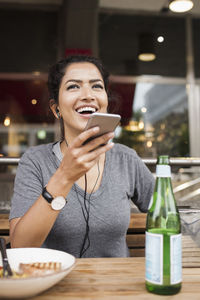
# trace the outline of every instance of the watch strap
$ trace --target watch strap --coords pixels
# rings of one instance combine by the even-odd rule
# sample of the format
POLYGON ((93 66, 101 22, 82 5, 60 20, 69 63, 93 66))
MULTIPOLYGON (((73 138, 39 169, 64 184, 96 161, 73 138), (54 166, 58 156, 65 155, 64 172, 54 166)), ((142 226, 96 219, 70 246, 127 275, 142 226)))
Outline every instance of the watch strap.
POLYGON ((52 200, 54 199, 50 193, 46 190, 46 186, 43 188, 42 195, 47 201, 47 202, 51 204, 52 200))

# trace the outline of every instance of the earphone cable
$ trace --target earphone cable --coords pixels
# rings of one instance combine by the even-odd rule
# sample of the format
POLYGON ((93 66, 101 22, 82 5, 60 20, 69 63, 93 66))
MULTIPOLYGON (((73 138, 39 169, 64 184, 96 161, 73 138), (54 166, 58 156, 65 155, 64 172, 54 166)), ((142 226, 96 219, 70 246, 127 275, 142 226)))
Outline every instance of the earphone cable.
MULTIPOLYGON (((97 165, 98 169, 98 173, 97 178, 90 194, 88 200, 88 208, 87 205, 87 196, 86 198, 87 192, 87 175, 85 174, 84 176, 85 180, 84 199, 84 209, 79 198, 77 189, 76 188, 76 184, 74 184, 74 188, 77 196, 77 198, 80 204, 84 219, 86 223, 86 230, 82 246, 80 252, 80 259, 86 251, 87 251, 90 246, 89 232, 90 230, 89 226, 90 208, 90 199, 95 188, 97 184, 98 180, 100 176, 100 170, 99 161, 98 159, 97 165), (88 242, 88 243, 86 247, 85 246, 87 240, 88 242), (85 212, 84 210, 85 207, 85 212)), ((65 138, 64 141, 65 141, 67 148, 68 146, 68 144, 65 138)))
POLYGON ((82 257, 85 252, 87 251, 90 246, 90 242, 89 233, 90 229, 89 226, 90 208, 90 201, 92 193, 93 193, 96 186, 99 178, 100 176, 100 170, 99 161, 97 162, 98 170, 98 175, 92 190, 89 196, 88 201, 88 208, 86 204, 87 183, 87 177, 85 173, 85 186, 84 201, 84 205, 87 213, 86 226, 86 230, 83 242, 80 253, 80 257, 82 257), (86 247, 85 246, 87 240, 88 242, 88 243, 86 247))

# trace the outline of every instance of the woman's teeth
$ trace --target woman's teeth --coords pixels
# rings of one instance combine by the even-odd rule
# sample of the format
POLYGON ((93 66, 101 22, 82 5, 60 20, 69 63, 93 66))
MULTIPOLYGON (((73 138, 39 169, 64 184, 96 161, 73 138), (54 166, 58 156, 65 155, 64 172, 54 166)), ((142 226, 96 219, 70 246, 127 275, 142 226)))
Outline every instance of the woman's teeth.
POLYGON ((80 113, 92 113, 96 112, 96 109, 92 107, 84 107, 77 109, 77 112, 80 113))

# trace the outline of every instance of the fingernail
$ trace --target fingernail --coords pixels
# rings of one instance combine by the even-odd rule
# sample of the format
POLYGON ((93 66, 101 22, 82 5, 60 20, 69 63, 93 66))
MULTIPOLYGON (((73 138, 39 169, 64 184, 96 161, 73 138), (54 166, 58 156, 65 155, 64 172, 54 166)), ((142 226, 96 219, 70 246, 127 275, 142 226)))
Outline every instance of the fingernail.
POLYGON ((93 128, 93 132, 98 132, 99 131, 99 127, 97 126, 93 128))

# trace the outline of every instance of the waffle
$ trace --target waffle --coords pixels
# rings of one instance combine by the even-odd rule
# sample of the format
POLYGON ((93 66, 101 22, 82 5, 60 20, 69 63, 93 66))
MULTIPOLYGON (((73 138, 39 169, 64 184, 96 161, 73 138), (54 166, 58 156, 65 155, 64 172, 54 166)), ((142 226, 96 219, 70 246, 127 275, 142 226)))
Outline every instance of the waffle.
POLYGON ((61 263, 57 262, 36 262, 34 263, 27 263, 29 264, 20 263, 19 268, 19 272, 29 276, 36 276, 49 274, 60 271, 61 269, 61 263))

